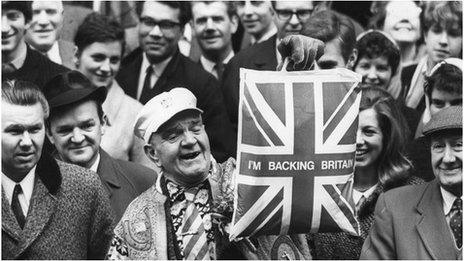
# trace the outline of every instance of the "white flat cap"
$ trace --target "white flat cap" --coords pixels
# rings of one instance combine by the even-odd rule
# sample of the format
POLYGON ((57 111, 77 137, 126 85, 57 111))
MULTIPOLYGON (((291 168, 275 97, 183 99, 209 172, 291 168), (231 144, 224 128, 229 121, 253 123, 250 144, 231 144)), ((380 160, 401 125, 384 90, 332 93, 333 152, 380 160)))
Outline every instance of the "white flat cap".
POLYGON ((153 132, 154 134, 161 125, 165 123, 178 113, 187 110, 194 110, 202 113, 204 112, 196 107, 197 100, 193 93, 187 89, 178 87, 170 90, 169 92, 164 92, 154 97, 144 105, 141 111, 137 114, 134 130, 136 136, 143 139, 147 144, 153 132))

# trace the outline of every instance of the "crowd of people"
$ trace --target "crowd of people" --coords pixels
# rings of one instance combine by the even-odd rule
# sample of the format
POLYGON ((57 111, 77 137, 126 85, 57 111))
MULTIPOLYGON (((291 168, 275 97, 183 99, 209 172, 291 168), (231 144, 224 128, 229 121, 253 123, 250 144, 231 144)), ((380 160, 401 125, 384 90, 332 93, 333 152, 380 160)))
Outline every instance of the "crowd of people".
POLYGON ((1 106, 2 138, 2 259, 372 259, 462 259, 462 1, 380 1, 350 2, 347 9, 338 1, 151 1, 2 1, 2 101, 1 106), (359 88, 362 94, 359 108, 352 201, 355 215, 360 225, 360 234, 356 236, 343 232, 288 235, 283 251, 277 237, 254 236, 230 242, 228 237, 232 220, 239 114, 240 68, 268 71, 281 70, 285 65, 288 71, 346 68, 363 76, 359 88))

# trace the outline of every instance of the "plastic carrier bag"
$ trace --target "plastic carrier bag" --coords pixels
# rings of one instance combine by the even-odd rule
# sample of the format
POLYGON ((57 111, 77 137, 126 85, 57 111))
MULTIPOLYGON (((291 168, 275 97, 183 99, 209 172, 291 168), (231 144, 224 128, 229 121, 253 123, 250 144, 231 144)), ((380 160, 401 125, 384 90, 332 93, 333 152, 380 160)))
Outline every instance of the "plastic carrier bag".
POLYGON ((361 79, 360 75, 346 69, 293 72, 260 71, 240 69, 240 97, 238 135, 238 150, 234 205, 233 224, 230 235, 231 240, 247 236, 288 234, 344 231, 354 235, 359 234, 359 225, 355 217, 352 196, 359 105, 361 94, 357 86, 361 79))

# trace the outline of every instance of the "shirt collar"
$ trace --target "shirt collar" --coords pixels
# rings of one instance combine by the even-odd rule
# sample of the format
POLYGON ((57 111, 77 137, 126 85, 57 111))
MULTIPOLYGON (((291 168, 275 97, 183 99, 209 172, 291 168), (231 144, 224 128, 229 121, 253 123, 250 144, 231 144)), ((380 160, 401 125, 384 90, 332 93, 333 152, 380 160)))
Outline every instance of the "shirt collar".
POLYGON ((100 159, 100 152, 99 154, 98 152, 97 157, 95 161, 90 168, 90 170, 95 171, 93 172, 97 172, 97 170, 99 165, 100 159))
MULTIPOLYGON (((440 186, 440 189, 443 200, 443 208, 445 216, 448 215, 451 210, 452 206, 454 202, 457 197, 448 191, 444 189, 440 186)), ((462 195, 461 198, 462 200, 462 195)))
POLYGON ((277 48, 281 40, 276 37, 276 42, 275 49, 277 61, 278 66, 282 61, 282 57, 279 51, 278 52, 278 48, 277 48))
POLYGON ((29 202, 32 196, 34 185, 36 165, 35 165, 23 179, 23 180, 18 183, 17 183, 12 180, 2 172, 2 187, 4 190, 6 194, 10 204, 11 204, 14 188, 16 184, 20 184, 25 197, 28 202, 29 202))
POLYGON ((21 49, 24 48, 24 51, 19 52, 19 56, 9 63, 13 65, 15 68, 17 70, 21 68, 23 66, 26 59, 27 53, 27 47, 26 43, 22 41, 20 44, 21 46, 19 47, 17 47, 21 49))
POLYGON ((260 39, 255 39, 255 38, 252 34, 251 39, 251 43, 253 44, 262 42, 267 40, 272 37, 272 36, 278 32, 277 28, 272 22, 271 25, 271 29, 263 34, 260 39))
POLYGON ((363 192, 361 192, 355 189, 353 189, 353 200, 355 204, 357 204, 363 195, 367 200, 371 195, 372 195, 376 188, 377 188, 378 184, 376 184, 367 190, 363 192))
POLYGON ((47 53, 48 58, 52 61, 59 64, 63 64, 62 63, 61 57, 59 51, 58 41, 55 41, 52 46, 50 50, 47 53))
MULTIPOLYGON (((202 55, 201 54, 200 61, 204 68, 207 72, 212 72, 216 63, 208 59, 202 55)), ((226 64, 233 58, 234 54, 234 50, 230 51, 228 55, 222 62, 224 64, 226 64)))
POLYGON ((152 65, 151 66, 153 67, 153 71, 155 75, 159 78, 171 60, 173 56, 171 56, 164 60, 159 63, 150 64, 150 63, 145 53, 143 54, 142 67, 141 66, 143 74, 144 76, 148 66, 152 65))

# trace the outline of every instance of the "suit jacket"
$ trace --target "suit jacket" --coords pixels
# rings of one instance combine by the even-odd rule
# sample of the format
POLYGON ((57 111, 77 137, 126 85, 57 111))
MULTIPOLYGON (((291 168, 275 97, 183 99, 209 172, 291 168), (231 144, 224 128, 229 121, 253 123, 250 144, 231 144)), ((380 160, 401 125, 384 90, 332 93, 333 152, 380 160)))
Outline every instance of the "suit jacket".
MULTIPOLYGON (((459 254, 455 246, 454 239, 444 215, 442 200, 439 183, 436 180, 419 186, 411 186, 394 189, 380 196, 375 211, 375 221, 370 233, 365 242, 361 254, 361 259, 417 259, 421 260, 426 259, 457 259, 459 254)), ((459 256, 462 260, 462 251, 459 256)))
MULTIPOLYGON (((228 157, 235 156, 235 146, 236 138, 233 134, 224 104, 222 94, 219 88, 217 80, 211 75, 202 69, 195 63, 183 55, 177 50, 156 83, 150 94, 149 98, 170 90, 176 87, 184 87, 190 90, 197 98, 197 107, 203 110, 203 118, 210 141, 212 154, 219 163, 225 161, 228 157)), ((140 70, 142 62, 142 49, 138 48, 122 61, 122 67, 117 76, 116 79, 127 95, 136 98, 140 70)))
POLYGON ((36 178, 24 229, 20 228, 2 188, 2 259, 102 259, 108 249, 112 235, 113 217, 108 198, 97 175, 93 172, 75 165, 53 160, 44 154, 37 165, 36 172, 36 178))
POLYGON ((235 136, 237 132, 238 112, 239 96, 240 68, 244 68, 258 70, 275 70, 277 66, 276 49, 276 34, 274 36, 265 41, 252 46, 251 47, 241 51, 232 58, 225 68, 222 81, 222 90, 227 111, 231 122, 234 128, 235 136))
POLYGON ((61 65, 55 63, 51 61, 46 57, 37 51, 34 50, 27 46, 27 52, 25 61, 22 67, 12 73, 2 74, 3 80, 8 79, 15 79, 27 81, 35 83, 40 89, 43 89, 44 85, 52 78, 58 74, 69 71, 69 69, 61 65))
POLYGON ((130 202, 147 189, 154 184, 157 176, 155 172, 141 165, 134 163, 115 159, 110 156, 102 149, 100 149, 100 162, 97 169, 97 172, 101 180, 103 185, 108 193, 111 205, 116 217, 116 223, 121 218, 130 202))

